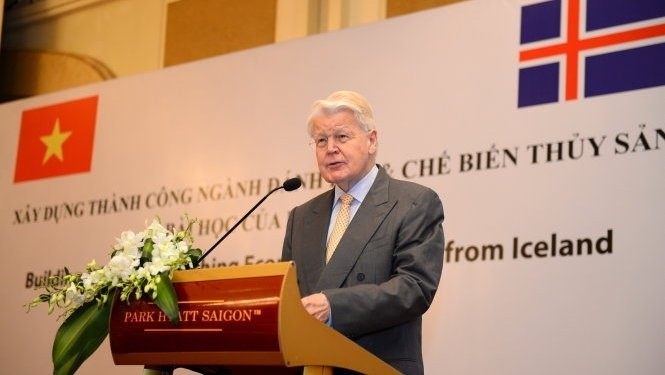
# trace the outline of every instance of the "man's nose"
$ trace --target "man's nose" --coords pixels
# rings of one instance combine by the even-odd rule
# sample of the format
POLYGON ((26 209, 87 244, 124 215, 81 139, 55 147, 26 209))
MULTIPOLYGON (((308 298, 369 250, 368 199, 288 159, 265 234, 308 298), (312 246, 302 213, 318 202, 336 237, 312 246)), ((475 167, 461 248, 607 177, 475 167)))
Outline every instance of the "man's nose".
POLYGON ((332 137, 332 136, 328 138, 326 145, 326 150, 329 154, 330 153, 338 151, 338 146, 336 145, 334 137, 332 137))

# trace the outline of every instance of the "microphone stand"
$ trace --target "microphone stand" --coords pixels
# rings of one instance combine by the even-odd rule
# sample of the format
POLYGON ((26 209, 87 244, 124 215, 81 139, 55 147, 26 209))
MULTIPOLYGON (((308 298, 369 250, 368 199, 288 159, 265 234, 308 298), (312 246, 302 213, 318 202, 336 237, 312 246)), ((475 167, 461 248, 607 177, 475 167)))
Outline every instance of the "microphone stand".
POLYGON ((239 220, 208 250, 193 264, 195 268, 202 262, 204 258, 216 248, 229 234, 235 230, 237 226, 238 226, 263 202, 273 193, 276 191, 284 188, 283 185, 272 190, 267 194, 257 203, 239 220))

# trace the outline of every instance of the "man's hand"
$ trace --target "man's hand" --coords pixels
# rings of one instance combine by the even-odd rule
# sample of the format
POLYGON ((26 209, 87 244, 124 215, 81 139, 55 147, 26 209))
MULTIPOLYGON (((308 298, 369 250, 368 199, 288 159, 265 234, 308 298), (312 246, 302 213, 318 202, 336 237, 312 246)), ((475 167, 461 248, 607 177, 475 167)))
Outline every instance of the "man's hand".
POLYGON ((327 322, 330 316, 330 307, 329 302, 326 296, 322 293, 317 293, 305 297, 301 299, 302 304, 308 313, 313 316, 317 319, 325 323, 327 322))

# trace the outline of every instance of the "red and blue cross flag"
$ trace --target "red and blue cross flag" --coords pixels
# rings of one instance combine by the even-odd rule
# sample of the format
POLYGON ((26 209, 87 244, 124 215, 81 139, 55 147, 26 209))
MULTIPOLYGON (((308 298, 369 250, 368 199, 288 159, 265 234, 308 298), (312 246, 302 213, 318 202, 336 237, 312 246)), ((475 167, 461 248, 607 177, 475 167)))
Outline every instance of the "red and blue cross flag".
POLYGON ((585 98, 665 85, 665 0, 551 0, 526 5, 521 8, 521 18, 518 90, 518 107, 522 107, 559 102, 562 96, 568 101, 577 99, 580 94, 585 98))

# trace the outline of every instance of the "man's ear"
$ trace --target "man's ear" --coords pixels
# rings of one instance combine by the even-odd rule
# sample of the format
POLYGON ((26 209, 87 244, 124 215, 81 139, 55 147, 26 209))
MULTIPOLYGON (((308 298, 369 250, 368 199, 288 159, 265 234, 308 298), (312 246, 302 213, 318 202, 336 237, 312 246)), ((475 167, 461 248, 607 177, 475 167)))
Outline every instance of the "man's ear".
POLYGON ((376 153, 378 145, 378 133, 376 129, 374 129, 369 131, 368 137, 369 145, 369 154, 371 155, 376 153))

